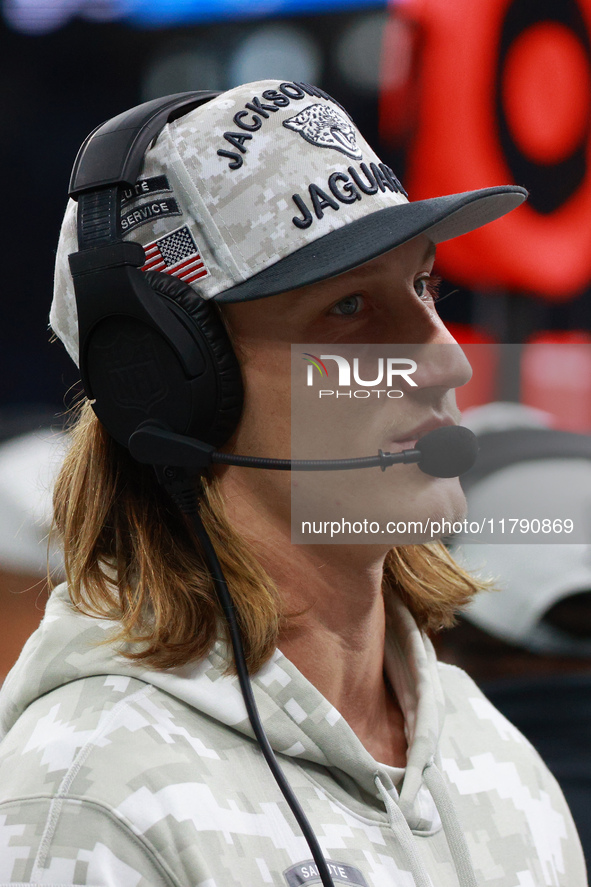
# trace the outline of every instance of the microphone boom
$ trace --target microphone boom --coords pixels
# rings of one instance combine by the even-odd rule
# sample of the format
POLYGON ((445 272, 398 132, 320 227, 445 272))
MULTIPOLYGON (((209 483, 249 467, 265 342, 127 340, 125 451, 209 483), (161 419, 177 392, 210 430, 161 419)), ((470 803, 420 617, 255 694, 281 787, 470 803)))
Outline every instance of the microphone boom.
POLYGON ((448 426, 435 429, 417 441, 416 448, 394 453, 379 451, 376 456, 330 460, 306 460, 272 459, 217 452, 213 446, 170 431, 150 424, 139 427, 129 438, 129 451, 138 462, 155 466, 171 466, 201 471, 214 463, 262 469, 304 471, 345 470, 378 467, 383 471, 391 465, 417 463, 423 472, 432 476, 445 478, 458 476, 469 470, 475 462, 478 448, 475 435, 467 428, 460 426, 448 426))

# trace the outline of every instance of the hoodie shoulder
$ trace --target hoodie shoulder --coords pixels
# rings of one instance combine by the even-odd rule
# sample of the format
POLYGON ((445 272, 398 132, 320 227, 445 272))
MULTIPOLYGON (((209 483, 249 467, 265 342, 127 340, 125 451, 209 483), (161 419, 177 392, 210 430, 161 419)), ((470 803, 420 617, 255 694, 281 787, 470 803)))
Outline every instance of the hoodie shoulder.
MULTIPOLYGON (((22 713, 0 743, 0 803, 42 792, 52 797, 63 793, 64 785, 72 788, 74 777, 78 775, 84 762, 88 781, 88 766, 94 762, 98 751, 107 756, 114 747, 116 734, 125 732, 136 735, 139 728, 148 724, 143 709, 152 688, 141 681, 118 675, 103 675, 82 678, 66 683, 35 699, 22 713)), ((102 802, 105 788, 97 779, 96 787, 102 802)), ((126 748, 125 744, 117 742, 118 754, 126 748)))
POLYGON ((446 706, 446 712, 439 749, 442 769, 447 778, 454 805, 465 813, 465 822, 470 824, 473 840, 478 843, 479 822, 484 812, 491 846, 502 845, 506 826, 502 823, 523 822, 526 829, 519 834, 516 829, 515 841, 525 841, 528 852, 534 851, 546 872, 566 871, 568 884, 586 884, 585 864, 579 838, 569 809, 558 783, 536 750, 521 732, 497 710, 468 675, 456 666, 439 663, 439 670, 446 706))
POLYGON ((446 712, 441 749, 453 750, 453 757, 459 760, 462 756, 467 761, 479 755, 485 756, 489 760, 510 761, 516 766, 521 766, 529 770, 534 769, 542 775, 536 778, 553 779, 538 753, 528 740, 488 699, 470 676, 459 667, 445 663, 438 663, 439 674, 445 699, 446 712))
POLYGON ((184 887, 183 876, 190 877, 180 864, 175 865, 176 849, 170 845, 169 820, 182 820, 191 800, 210 780, 210 765, 221 758, 213 746, 222 744, 214 733, 223 729, 169 694, 139 679, 120 675, 94 675, 66 683, 31 702, 0 743, 0 884, 35 883, 36 865, 46 878, 49 864, 55 885, 104 883, 99 876, 107 871, 117 875, 113 883, 147 887, 184 887), (4 856, 2 839, 10 835, 10 858, 4 856))
POLYGON ((460 720, 469 734, 468 741, 478 742, 478 735, 486 736, 489 745, 493 737, 498 737, 499 742, 517 746, 525 746, 535 754, 537 754, 527 739, 493 705, 486 697, 471 677, 462 669, 454 665, 438 662, 439 675, 446 703, 446 721, 460 720))
POLYGON ((95 675, 69 682, 36 699, 19 718, 0 744, 0 803, 42 792, 46 796, 83 798, 118 811, 127 795, 133 794, 136 784, 148 785, 156 791, 170 780, 171 770, 187 761, 189 751, 193 768, 200 757, 204 760, 219 757, 205 738, 205 718, 197 712, 191 711, 185 703, 141 680, 123 675, 95 675))
POLYGON ((4 837, 10 836, 9 846, 0 852, 0 884, 33 883, 49 878, 57 885, 102 883, 100 873, 112 872, 118 883, 132 884, 136 887, 169 887, 178 884, 159 848, 140 835, 133 817, 126 814, 124 803, 133 792, 133 786, 156 761, 147 737, 160 749, 166 744, 167 711, 153 699, 158 691, 139 680, 119 675, 100 675, 69 682, 40 697, 24 711, 0 743, 0 829, 4 837))

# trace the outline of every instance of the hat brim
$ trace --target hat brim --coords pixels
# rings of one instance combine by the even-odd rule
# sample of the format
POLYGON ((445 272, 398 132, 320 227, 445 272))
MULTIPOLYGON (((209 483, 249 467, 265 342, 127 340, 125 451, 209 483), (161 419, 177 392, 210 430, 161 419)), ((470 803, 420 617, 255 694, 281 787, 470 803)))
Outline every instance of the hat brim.
POLYGON ((501 217, 521 204, 526 199, 528 191, 518 186, 499 186, 397 205, 377 211, 329 233, 292 253, 245 281, 215 296, 215 301, 225 303, 248 301, 274 295, 321 281, 354 269, 425 232, 435 244, 469 232, 501 217))

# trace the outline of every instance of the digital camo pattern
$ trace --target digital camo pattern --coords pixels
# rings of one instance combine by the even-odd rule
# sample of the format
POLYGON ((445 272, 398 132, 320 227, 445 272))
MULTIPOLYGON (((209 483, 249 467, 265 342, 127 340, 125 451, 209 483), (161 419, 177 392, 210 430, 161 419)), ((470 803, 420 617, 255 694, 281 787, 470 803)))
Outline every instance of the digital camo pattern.
MULTIPOLYGON (((207 299, 245 280, 303 246, 348 223, 385 208, 409 202, 379 168, 380 161, 343 110, 312 87, 277 81, 263 81, 235 88, 165 126, 157 140, 147 152, 139 182, 167 181, 166 198, 138 185, 135 197, 125 201, 122 213, 127 229, 123 238, 146 245, 187 224, 208 274, 191 282, 192 289, 207 299), (320 143, 304 138, 293 121, 310 108, 306 117, 318 120, 323 109, 323 134, 315 127, 320 143), (292 195, 299 195, 312 217, 307 227, 298 227, 292 220, 302 215, 292 195), (354 146, 349 156, 342 152, 345 145, 354 146), (358 176, 361 185, 355 185, 352 175, 358 176)), ((75 296, 67 255, 77 251, 76 202, 69 201, 57 251, 51 325, 77 364, 78 360, 77 319, 75 296)))
MULTIPOLYGON (((307 846, 253 739, 236 679, 223 677, 224 649, 220 644, 204 662, 162 673, 143 671, 97 643, 106 639, 110 624, 78 615, 68 605, 64 586, 54 592, 41 628, 31 637, 0 695, 1 742, 0 747, 0 886, 23 884, 106 887, 246 887, 269 884, 317 883, 307 846)), ((477 884, 492 887, 585 887, 583 855, 569 814, 557 785, 527 741, 492 707, 463 672, 450 666, 437 667, 432 648, 401 606, 396 633, 389 641, 386 666, 405 714, 410 751, 406 772, 375 762, 339 714, 279 651, 254 679, 255 694, 269 738, 330 863, 336 883, 364 883, 371 887, 420 887, 413 873, 423 866, 432 887, 464 887, 455 869, 461 850, 449 824, 449 804, 455 809, 477 884), (427 778, 433 766, 442 771, 441 785, 427 778)))

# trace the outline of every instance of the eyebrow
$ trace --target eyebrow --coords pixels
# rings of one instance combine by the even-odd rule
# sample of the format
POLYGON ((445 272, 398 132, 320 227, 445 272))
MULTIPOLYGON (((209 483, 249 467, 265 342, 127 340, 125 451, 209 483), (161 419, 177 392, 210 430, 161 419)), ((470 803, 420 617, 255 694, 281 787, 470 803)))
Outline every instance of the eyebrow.
MULTIPOLYGON (((322 280, 315 284, 307 285, 311 288, 315 287, 319 284, 330 284, 334 282, 336 286, 340 278, 345 274, 349 274, 353 278, 360 280, 374 273, 375 267, 370 267, 375 261, 385 257, 388 253, 384 253, 379 256, 354 268, 333 277, 322 280)), ((419 260, 421 264, 436 255, 436 244, 430 240, 423 254, 419 260)), ((309 301, 314 301, 317 297, 317 292, 302 292, 300 289, 300 297, 299 301, 300 305, 305 304, 309 301)), ((351 279, 351 283, 354 287, 355 282, 351 279)), ((308 287, 301 288, 306 290, 308 287)))
POLYGON ((430 240, 428 245, 423 256, 423 261, 435 257, 436 253, 436 244, 430 240))

